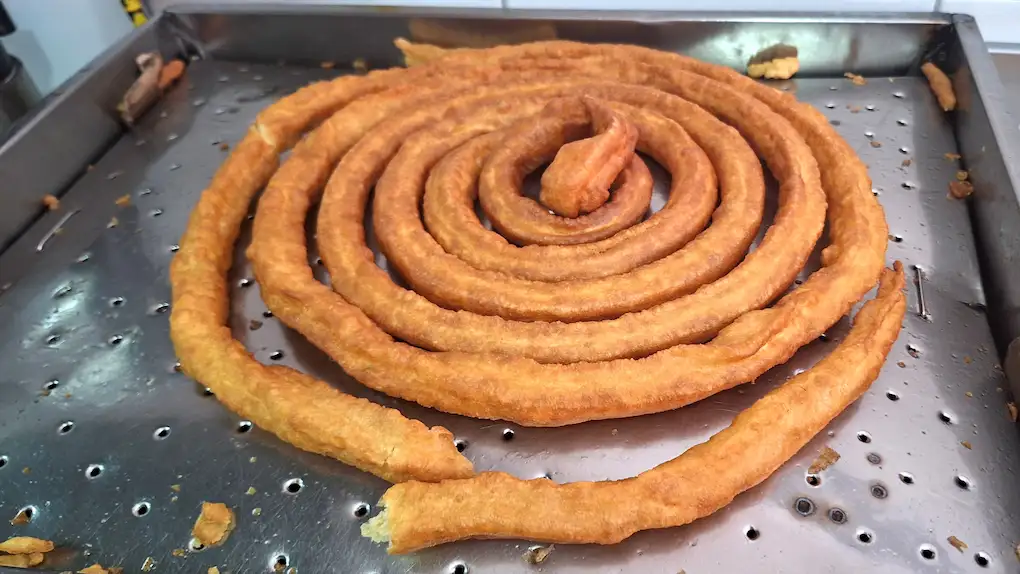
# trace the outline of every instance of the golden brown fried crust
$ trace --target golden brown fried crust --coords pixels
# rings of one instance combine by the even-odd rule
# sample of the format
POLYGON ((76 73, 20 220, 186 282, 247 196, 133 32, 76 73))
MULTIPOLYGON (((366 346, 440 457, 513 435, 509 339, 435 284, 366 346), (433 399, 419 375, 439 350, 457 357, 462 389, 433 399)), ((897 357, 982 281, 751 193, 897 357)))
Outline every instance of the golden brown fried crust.
POLYGON ((905 310, 904 279, 900 263, 884 273, 877 297, 863 306, 850 333, 832 353, 809 370, 787 381, 738 415, 729 427, 674 459, 632 478, 618 481, 572 483, 559 485, 547 479, 523 480, 498 472, 483 473, 473 478, 433 483, 408 482, 391 487, 380 500, 386 511, 363 526, 363 532, 389 540, 391 553, 401 553, 465 538, 517 538, 556 543, 616 543, 641 530, 683 525, 708 515, 729 503, 736 495, 760 483, 798 451, 872 384, 897 336, 905 310), (630 506, 627 512, 619 512, 620 500, 626 500, 630 506), (771 440, 760 441, 766 433, 771 440))
MULTIPOLYGON (((226 275, 232 261, 233 245, 252 198, 277 168, 277 155, 297 139, 299 131, 356 96, 382 88, 364 78, 310 86, 262 112, 259 122, 237 146, 218 171, 193 212, 179 251, 171 265, 172 298, 171 335, 182 370, 213 390, 220 402, 300 448, 332 457, 393 482, 413 478, 424 480, 471 476, 471 464, 455 450, 450 432, 440 427, 429 429, 419 422, 405 419, 399 412, 341 393, 327 384, 289 368, 264 366, 255 361, 225 326, 228 306, 226 275), (324 99, 326 86, 341 93, 337 96, 324 99)), ((388 73, 382 72, 371 77, 384 84, 388 73)))
POLYGON ((608 200, 610 186, 633 158, 638 136, 637 127, 605 103, 589 97, 582 97, 581 101, 590 114, 593 136, 562 145, 541 178, 540 202, 561 216, 572 218, 592 212, 608 200))
MULTIPOLYGON (((882 266, 887 232, 863 165, 818 113, 788 97, 733 73, 681 57, 637 48, 556 43, 472 52, 458 50, 442 61, 442 71, 462 77, 497 64, 503 72, 519 69, 555 71, 557 80, 542 85, 533 81, 520 88, 522 100, 485 101, 487 89, 512 97, 506 86, 492 86, 458 98, 429 96, 411 101, 403 114, 399 100, 382 96, 351 105, 310 135, 271 182, 262 201, 256 222, 254 242, 249 252, 270 308, 339 361, 350 373, 369 386, 437 408, 482 417, 506 418, 537 426, 671 409, 749 379, 789 357, 798 346, 817 337, 869 289, 882 266), (780 211, 780 218, 798 216, 809 201, 814 157, 826 166, 821 175, 830 206, 833 244, 824 253, 827 266, 772 309, 745 314, 707 346, 676 346, 641 360, 542 366, 519 356, 577 352, 583 343, 597 348, 605 339, 584 336, 606 328, 599 321, 566 325, 583 333, 573 341, 550 337, 550 351, 535 344, 534 328, 539 336, 565 332, 563 324, 511 323, 500 318, 443 312, 419 296, 395 286, 374 264, 363 245, 362 218, 367 192, 380 165, 389 165, 380 184, 422 186, 423 173, 404 167, 432 152, 432 132, 406 137, 445 114, 469 133, 481 135, 504 124, 502 117, 525 105, 540 106, 543 98, 565 93, 562 79, 567 73, 612 75, 667 88, 698 99, 701 106, 742 128, 755 125, 754 117, 767 117, 783 137, 753 139, 764 154, 775 153, 777 172, 796 170, 802 177, 791 178, 783 191, 799 199, 780 211), (343 158, 329 185, 320 216, 319 239, 336 289, 345 296, 341 300, 313 281, 306 265, 303 225, 305 211, 317 197, 317 183, 303 183, 311 173, 319 183, 333 166, 322 157, 343 158), (425 324, 432 332, 421 337, 447 337, 473 351, 472 345, 514 345, 527 351, 502 356, 468 353, 428 353, 396 343, 364 315, 364 311, 388 329, 402 321, 412 327, 400 337, 418 342, 414 325, 425 324), (478 322, 495 325, 497 335, 466 327, 478 322), (473 110, 483 114, 480 122, 468 121, 473 110), (528 336, 513 337, 520 327, 528 336), (438 314, 443 321, 423 321, 438 314), (500 113, 483 115, 490 106, 500 113)), ((727 310, 748 294, 738 284, 762 281, 746 273, 759 248, 733 273, 680 301, 698 318, 697 303, 724 300, 727 310)), ((640 340, 658 328, 655 320, 615 331, 608 340, 640 340)), ((784 287, 793 276, 770 277, 784 287)), ((803 234, 804 221, 789 226, 803 234)), ((627 85, 632 94, 648 88, 627 85)), ((704 111, 692 105, 691 116, 704 111)), ((663 93, 656 105, 670 100, 663 93)), ((451 142, 453 150, 464 138, 451 142)))
POLYGON ((921 70, 928 80, 929 85, 939 104, 942 109, 947 112, 955 109, 957 103, 957 99, 951 81, 947 75, 933 63, 928 62, 922 65, 921 70))

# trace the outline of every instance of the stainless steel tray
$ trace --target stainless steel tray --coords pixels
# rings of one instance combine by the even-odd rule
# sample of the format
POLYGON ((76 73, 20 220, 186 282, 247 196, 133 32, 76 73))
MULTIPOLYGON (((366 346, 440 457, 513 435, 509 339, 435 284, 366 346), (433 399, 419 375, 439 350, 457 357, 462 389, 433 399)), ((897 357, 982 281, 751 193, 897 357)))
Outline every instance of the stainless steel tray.
MULTIPOLYGON (((73 169, 82 172, 62 197, 62 210, 39 217, 0 258, 0 284, 11 284, 0 297, 0 536, 29 535, 53 539, 64 549, 45 563, 52 570, 77 569, 97 561, 136 572, 151 558, 157 572, 204 572, 213 565, 230 572, 364 573, 629 572, 1017 572, 1020 504, 1016 481, 1020 442, 1006 407, 1010 395, 988 319, 1005 312, 986 301, 986 292, 1006 289, 980 280, 995 252, 978 251, 968 205, 945 196, 958 165, 943 154, 962 152, 979 188, 975 205, 994 193, 1013 193, 1012 179, 983 180, 1008 142, 994 137, 972 144, 967 132, 996 121, 984 97, 967 86, 995 89, 998 80, 981 69, 987 57, 972 21, 902 17, 873 24, 837 19, 735 20, 635 14, 595 22, 578 13, 556 23, 564 37, 640 41, 734 64, 774 41, 800 41, 808 76, 783 85, 824 112, 867 162, 890 223, 889 260, 903 260, 912 274, 909 314, 897 344, 874 387, 774 476, 723 510, 687 527, 641 533, 616 546, 558 546, 541 566, 525 564, 526 541, 476 541, 453 544, 407 556, 393 556, 358 535, 359 526, 387 485, 337 462, 296 450, 238 418, 177 371, 167 328, 168 266, 192 205, 224 156, 218 144, 237 142, 260 109, 303 84, 345 72, 319 69, 317 61, 365 58, 377 65, 396 63, 389 38, 406 32, 407 14, 305 8, 306 13, 268 17, 225 10, 163 16, 109 54, 0 152, 3 177, 73 169), (91 153, 66 157, 36 146, 29 163, 12 164, 11 147, 53 136, 54 119, 112 113, 93 98, 110 103, 130 79, 128 62, 137 50, 154 48, 195 54, 184 79, 134 130, 95 140, 73 142, 91 153), (238 512, 238 527, 223 548, 189 551, 190 528, 203 500, 224 501, 238 512), (953 66, 965 108, 952 123, 938 108, 915 67, 922 56, 933 54, 953 66), (806 469, 826 444, 841 454, 840 460, 814 481, 806 469), (5 522, 26 506, 34 510, 30 524, 14 527, 5 522), (870 80, 861 88, 840 77, 845 70, 864 71, 870 80), (960 551, 948 542, 951 535, 968 544, 960 551), (297 479, 302 489, 290 494, 285 486, 297 479), (126 208, 114 204, 125 193, 132 199, 126 208), (87 170, 80 155, 99 157, 87 170)), ((288 364, 433 425, 443 424, 463 440, 475 468, 564 481, 624 478, 649 468, 706 439, 767 391, 826 354, 848 330, 846 321, 759 380, 676 412, 554 429, 534 429, 445 415, 374 393, 353 382, 331 361, 267 314, 242 253, 247 231, 241 238, 232 285, 232 329, 260 361, 288 364)))

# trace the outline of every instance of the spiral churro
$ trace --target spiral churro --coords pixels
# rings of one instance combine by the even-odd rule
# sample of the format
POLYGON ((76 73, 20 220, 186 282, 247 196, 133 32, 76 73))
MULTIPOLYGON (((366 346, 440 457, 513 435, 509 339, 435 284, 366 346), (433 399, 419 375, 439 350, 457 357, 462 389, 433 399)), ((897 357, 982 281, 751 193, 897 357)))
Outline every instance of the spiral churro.
POLYGON ((399 42, 413 68, 385 70, 308 86, 265 110, 204 192, 173 264, 174 306, 170 331, 185 371, 213 389, 222 402, 298 447, 331 456, 393 481, 413 480, 383 497, 388 509, 368 530, 400 552, 464 537, 521 536, 558 542, 615 542, 638 530, 680 524, 708 514, 769 475, 871 383, 897 333, 903 308, 901 268, 883 272, 887 227, 863 164, 818 112, 791 97, 729 70, 673 54, 637 47, 551 42, 458 51, 399 42), (756 378, 828 329, 884 275, 879 295, 858 314, 853 332, 831 356, 754 405, 716 438, 630 481, 559 486, 494 474, 472 475, 470 464, 453 449, 450 432, 404 419, 396 412, 348 396, 289 368, 260 366, 228 334, 225 279, 234 240, 252 197, 264 186, 248 251, 265 302, 275 315, 337 361, 351 376, 372 389, 451 413, 541 427, 671 410, 756 378), (591 154, 611 150, 584 178, 567 182, 553 169, 550 188, 566 199, 561 218, 521 195, 524 177, 584 137, 591 154), (551 515, 611 503, 619 489, 650 489, 648 511, 616 521, 569 525, 551 515), (651 179, 635 149, 667 168, 672 178, 667 206, 643 222, 651 179), (746 253, 761 223, 765 190, 759 155, 779 182, 779 210, 760 245, 746 253), (332 286, 316 282, 309 266, 304 224, 311 208, 320 201, 317 240, 332 286), (828 219, 830 244, 823 252, 823 267, 789 292, 828 219), (382 250, 410 287, 394 282, 367 248, 364 225, 370 206, 373 228, 382 250), (550 501, 550 516, 534 520, 517 515, 528 496, 550 501), (749 446, 762 425, 774 425, 780 441, 756 452, 749 446), (496 487, 509 489, 492 511, 475 509, 496 487), (487 229, 473 209, 478 200, 501 235, 487 229), (713 481, 697 469, 726 467, 725 480, 713 481), (674 499, 692 487, 705 490, 698 500, 674 499), (277 156, 294 146, 281 165, 277 156))

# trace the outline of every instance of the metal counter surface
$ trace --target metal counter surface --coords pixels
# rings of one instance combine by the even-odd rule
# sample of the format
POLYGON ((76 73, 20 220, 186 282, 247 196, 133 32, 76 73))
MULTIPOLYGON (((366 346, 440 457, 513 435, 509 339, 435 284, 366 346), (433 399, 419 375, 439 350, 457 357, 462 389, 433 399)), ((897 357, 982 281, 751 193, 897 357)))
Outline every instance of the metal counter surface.
MULTIPOLYGON (((526 541, 471 541, 396 557, 357 534, 386 485, 382 481, 333 461, 294 449, 229 412, 188 378, 177 372, 167 324, 169 293, 167 267, 192 206, 225 154, 220 145, 236 143, 261 108, 309 81, 337 74, 316 68, 213 61, 193 61, 184 80, 131 132, 125 135, 64 195, 62 208, 34 225, 0 262, 31 268, 0 297, 0 379, 0 536, 28 535, 54 539, 61 548, 44 565, 54 570, 77 569, 94 562, 135 572, 151 557, 157 572, 202 572, 214 565, 225 571, 322 573, 685 572, 1016 572, 1020 495, 1015 486, 1020 443, 1006 407, 1007 391, 987 321, 971 226, 964 203, 948 199, 946 189, 958 166, 943 155, 957 150, 953 134, 922 79, 873 77, 861 88, 842 78, 793 80, 785 85, 825 113, 867 162, 890 223, 889 261, 902 260, 911 274, 908 315, 899 339, 873 388, 775 475, 716 514, 686 527, 640 533, 616 546, 557 546, 541 566, 525 564, 526 541), (224 502, 236 510, 239 524, 225 546, 189 551, 190 530, 203 500, 224 502), (837 450, 840 460, 814 480, 806 470, 824 445, 837 450), (14 528, 5 522, 26 506, 34 509, 31 523, 14 528), (960 551, 948 542, 951 535, 968 544, 960 551), (285 489, 294 480, 302 481, 299 493, 285 489), (127 194, 131 205, 114 203, 127 194)), ((233 331, 260 360, 293 366, 433 425, 442 424, 468 443, 465 453, 480 470, 499 469, 523 477, 549 476, 558 482, 625 478, 671 458, 727 425, 734 415, 791 375, 812 365, 846 334, 847 320, 758 381, 671 413, 552 429, 534 429, 445 415, 374 393, 352 381, 321 353, 267 314, 242 254, 244 231, 233 276, 233 331)))

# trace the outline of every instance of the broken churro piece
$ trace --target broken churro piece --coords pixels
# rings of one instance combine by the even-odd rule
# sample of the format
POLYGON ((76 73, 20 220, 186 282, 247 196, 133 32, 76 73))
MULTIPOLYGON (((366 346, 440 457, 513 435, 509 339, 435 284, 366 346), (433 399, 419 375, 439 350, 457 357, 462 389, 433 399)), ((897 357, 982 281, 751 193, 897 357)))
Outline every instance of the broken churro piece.
POLYGON ((754 78, 777 79, 789 79, 799 71, 799 61, 797 57, 792 57, 788 58, 782 58, 758 64, 749 64, 747 67, 748 76, 754 78))
POLYGON ((30 568, 38 565, 43 562, 45 557, 43 553, 31 553, 29 554, 0 555, 0 567, 21 568, 30 568))
POLYGON ((973 186, 970 182, 955 180, 949 183, 949 189, 951 197, 958 199, 963 199, 971 195, 974 190, 973 186))
POLYGON ((955 536, 949 536, 947 539, 950 545, 957 549, 961 553, 968 548, 967 544, 955 536))
POLYGON ((749 60, 747 67, 747 75, 752 78, 779 79, 783 80, 791 78, 799 69, 799 61, 796 47, 783 44, 778 44, 760 51, 749 60))
POLYGON ((620 114, 594 98, 586 97, 582 99, 590 115, 594 136, 567 144, 561 147, 541 179, 540 202, 561 216, 574 218, 597 209, 609 198, 609 187, 633 158, 638 136, 637 127, 620 114))
POLYGON ((848 79, 855 85, 859 86, 863 86, 867 84, 867 80, 862 76, 849 72, 847 72, 843 75, 848 79))
POLYGON ((840 459, 839 453, 826 445, 809 467, 808 472, 810 474, 818 474, 829 467, 840 459))
POLYGON ((43 196, 42 201, 43 205, 50 211, 57 211, 60 207, 60 200, 55 196, 51 194, 47 194, 43 196))
POLYGON ((185 70, 185 65, 183 61, 179 59, 174 59, 165 65, 160 71, 158 85, 161 90, 165 90, 182 77, 185 70))
POLYGON ((0 552, 11 554, 19 554, 42 553, 51 552, 54 548, 54 544, 52 541, 29 537, 13 537, 0 544, 0 552))
POLYGON ((122 99, 118 104, 117 108, 123 121, 130 126, 140 117, 158 100, 162 93, 159 83, 164 66, 162 57, 158 52, 144 53, 136 57, 136 63, 142 73, 127 91, 122 99))
POLYGON ((116 567, 106 568, 98 563, 95 563, 79 571, 78 574, 122 574, 123 570, 122 568, 116 567))
POLYGON ((541 564, 546 560, 555 547, 556 546, 551 544, 547 546, 533 546, 526 551, 522 557, 526 563, 537 565, 541 564))
POLYGON ((947 112, 955 109, 957 101, 955 93, 953 89, 951 81, 947 75, 933 63, 928 62, 921 66, 922 73, 928 78, 929 85, 939 104, 942 109, 947 112))
POLYGON ((203 502, 201 512, 193 528, 192 535, 205 546, 213 546, 223 544, 235 526, 235 518, 232 510, 222 503, 203 502))

